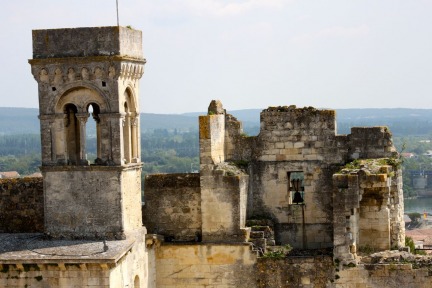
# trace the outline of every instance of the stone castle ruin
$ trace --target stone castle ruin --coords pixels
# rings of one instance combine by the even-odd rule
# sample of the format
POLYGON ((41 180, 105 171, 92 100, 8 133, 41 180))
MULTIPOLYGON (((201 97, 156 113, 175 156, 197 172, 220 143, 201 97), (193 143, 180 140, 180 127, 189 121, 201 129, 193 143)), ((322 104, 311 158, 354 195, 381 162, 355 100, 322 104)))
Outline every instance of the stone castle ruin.
POLYGON ((318 110, 314 108, 278 107, 271 107, 261 112, 261 129, 258 136, 248 137, 242 133, 241 123, 232 116, 226 113, 219 101, 211 101, 207 115, 199 118, 200 148, 200 174, 150 175, 146 177, 146 205, 144 210, 145 224, 149 232, 163 235, 171 241, 192 241, 198 236, 204 242, 244 242, 250 238, 251 228, 246 222, 269 222, 275 238, 259 240, 262 251, 266 252, 267 240, 272 244, 289 245, 301 249, 333 248, 336 256, 345 261, 355 263, 356 248, 366 246, 374 249, 385 250, 404 247, 403 198, 401 176, 396 152, 391 140, 391 135, 386 127, 353 128, 350 135, 336 135, 335 111, 331 110, 318 110), (356 167, 345 166, 353 160, 357 163, 364 163, 356 167), (156 213, 160 216, 156 218, 150 217, 156 213))
POLYGON ((402 177, 398 155, 392 143, 390 131, 385 127, 356 127, 347 135, 337 135, 335 111, 291 106, 271 107, 262 111, 260 133, 252 138, 243 134, 241 122, 226 112, 219 101, 212 101, 205 116, 199 116, 200 173, 164 174, 148 175, 145 179, 145 206, 141 205, 141 170, 139 126, 139 83, 145 62, 140 31, 122 27, 33 30, 33 57, 30 61, 33 75, 38 83, 42 149, 42 178, 0 179, 0 287, 164 287, 168 288, 181 287, 432 287, 430 260, 405 253, 403 211, 402 177), (87 160, 85 135, 89 121, 95 121, 97 140, 97 158, 92 164, 87 160), (361 258, 364 250, 385 251, 361 258), (296 252, 286 255, 289 244, 296 252))

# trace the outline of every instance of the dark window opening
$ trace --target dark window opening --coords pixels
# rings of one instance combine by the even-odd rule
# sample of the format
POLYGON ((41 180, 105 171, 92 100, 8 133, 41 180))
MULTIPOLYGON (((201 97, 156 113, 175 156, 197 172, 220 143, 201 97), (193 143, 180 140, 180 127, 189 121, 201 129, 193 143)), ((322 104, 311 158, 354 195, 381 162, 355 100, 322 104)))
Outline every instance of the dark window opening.
POLYGON ((304 204, 304 173, 302 172, 296 171, 294 172, 287 172, 288 186, 288 191, 290 200, 290 204, 304 204))
POLYGON ((104 81, 102 81, 102 87, 106 87, 106 82, 104 81))
POLYGON ((56 91, 56 87, 52 87, 52 91, 56 91))
POLYGON ((72 165, 77 165, 80 159, 79 155, 81 146, 80 139, 80 132, 78 120, 76 116, 77 112, 76 106, 72 104, 67 104, 64 109, 65 117, 64 122, 65 120, 65 127, 66 139, 67 147, 66 147, 68 163, 72 165))

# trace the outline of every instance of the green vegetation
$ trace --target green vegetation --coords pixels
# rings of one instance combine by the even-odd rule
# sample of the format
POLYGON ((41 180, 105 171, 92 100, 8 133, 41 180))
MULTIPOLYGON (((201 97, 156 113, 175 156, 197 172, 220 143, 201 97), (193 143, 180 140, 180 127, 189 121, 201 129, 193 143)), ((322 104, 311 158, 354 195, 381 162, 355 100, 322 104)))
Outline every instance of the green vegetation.
POLYGON ((363 255, 369 255, 374 253, 378 251, 377 250, 369 245, 364 245, 366 246, 362 246, 358 247, 358 251, 359 255, 365 256, 363 255))
MULTIPOLYGON (((377 159, 358 159, 354 160, 351 162, 346 164, 342 169, 342 171, 346 169, 351 170, 359 169, 362 167, 364 167, 368 169, 373 173, 380 173, 380 168, 383 166, 392 166, 395 170, 400 168, 402 163, 401 159, 395 158, 379 158, 377 159)), ((389 175, 392 176, 394 175, 389 175)))
MULTIPOLYGON (((393 141, 398 151, 415 153, 417 158, 402 159, 404 190, 405 197, 413 197, 417 195, 413 185, 412 177, 410 171, 432 170, 432 158, 423 154, 432 149, 432 136, 432 110, 424 109, 341 109, 337 111, 338 134, 350 133, 350 127, 363 126, 380 126, 387 125, 394 136, 393 141)), ((205 115, 206 112, 177 115, 154 114, 146 113, 141 114, 141 134, 143 170, 143 175, 153 173, 167 173, 199 171, 199 148, 197 115, 205 115)), ((16 171, 23 175, 31 174, 38 171, 40 164, 40 137, 39 133, 40 125, 37 119, 38 109, 14 108, 0 108, 0 171, 16 171)), ((259 131, 259 113, 261 109, 231 111, 238 120, 243 120, 244 132, 243 136, 250 135, 256 135, 259 131)), ((95 127, 88 127, 87 156, 90 161, 96 159, 95 127)), ((354 161, 345 168, 358 169, 360 165, 360 161, 354 161)), ((395 167, 400 164, 398 159, 389 159, 386 165, 391 165, 395 167)), ((248 163, 244 161, 238 161, 235 165, 244 170, 248 163)))
POLYGON ((159 173, 170 173, 191 172, 199 170, 199 161, 198 157, 199 149, 199 145, 198 132, 190 132, 180 133, 176 131, 170 132, 165 129, 157 129, 150 133, 143 133, 141 136, 141 151, 144 164, 143 171, 144 174, 159 173))
POLYGON ((407 214, 412 222, 418 223, 422 216, 420 213, 414 212, 412 213, 407 213, 407 214))
POLYGON ((287 245, 281 246, 275 247, 277 248, 272 248, 272 250, 270 250, 263 254, 263 258, 279 259, 283 259, 287 256, 288 252, 292 250, 292 248, 288 243, 287 245))
POLYGON ((426 255, 426 252, 421 250, 416 250, 414 241, 411 237, 407 237, 406 235, 405 240, 405 246, 409 247, 412 254, 421 255, 426 255))

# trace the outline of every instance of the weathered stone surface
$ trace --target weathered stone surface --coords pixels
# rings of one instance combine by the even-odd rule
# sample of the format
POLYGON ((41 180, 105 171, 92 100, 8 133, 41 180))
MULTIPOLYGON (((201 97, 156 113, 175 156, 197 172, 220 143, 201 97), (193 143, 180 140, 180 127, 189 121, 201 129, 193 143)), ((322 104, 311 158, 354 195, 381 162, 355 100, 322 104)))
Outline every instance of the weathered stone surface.
POLYGON ((43 187, 43 180, 40 176, 33 178, 0 179, 0 233, 22 233, 43 232, 44 228, 44 210, 43 187))
POLYGON ((290 257, 282 259, 260 258, 257 263, 257 285, 254 287, 279 287, 283 288, 306 287, 329 287, 334 276, 333 261, 332 257, 328 256, 319 256, 317 257, 290 257))
POLYGON ((255 271, 256 255, 250 250, 250 245, 242 244, 198 244, 190 245, 174 244, 162 244, 156 253, 156 264, 157 278, 156 287, 210 287, 245 288, 256 287, 256 276, 255 271))
POLYGON ((202 224, 201 215, 201 202, 200 179, 199 174, 156 174, 146 176, 145 181, 145 205, 143 208, 143 223, 151 233, 163 235, 165 236, 166 241, 201 241, 201 237, 202 233, 201 228, 202 224))
POLYGON ((141 59, 143 57, 142 52, 142 35, 141 31, 122 27, 115 26, 111 27, 72 28, 62 29, 38 30, 33 30, 33 59, 54 58, 79 57, 106 56, 113 56, 118 55, 141 59))

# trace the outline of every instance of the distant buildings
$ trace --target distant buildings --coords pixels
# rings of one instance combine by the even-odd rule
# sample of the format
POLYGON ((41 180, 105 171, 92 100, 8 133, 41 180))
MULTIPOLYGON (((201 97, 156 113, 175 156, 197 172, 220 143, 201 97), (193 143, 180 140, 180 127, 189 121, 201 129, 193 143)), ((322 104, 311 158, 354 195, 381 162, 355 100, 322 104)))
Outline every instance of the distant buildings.
POLYGON ((4 172, 0 172, 0 179, 15 178, 19 178, 20 176, 20 174, 16 171, 8 171, 4 172))

